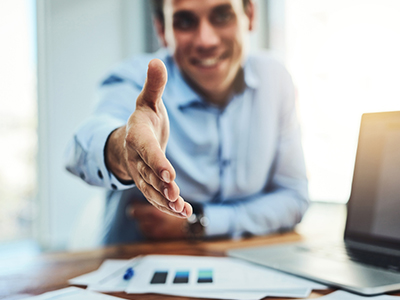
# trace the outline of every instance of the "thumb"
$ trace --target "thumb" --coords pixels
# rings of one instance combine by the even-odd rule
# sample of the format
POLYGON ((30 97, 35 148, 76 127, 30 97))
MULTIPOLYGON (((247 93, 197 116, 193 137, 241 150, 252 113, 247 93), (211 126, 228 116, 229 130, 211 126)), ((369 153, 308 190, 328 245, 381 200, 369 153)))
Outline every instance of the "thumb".
POLYGON ((154 59, 149 62, 146 81, 140 96, 138 100, 138 105, 143 104, 153 106, 160 100, 164 90, 167 80, 167 70, 164 64, 160 59, 154 59))

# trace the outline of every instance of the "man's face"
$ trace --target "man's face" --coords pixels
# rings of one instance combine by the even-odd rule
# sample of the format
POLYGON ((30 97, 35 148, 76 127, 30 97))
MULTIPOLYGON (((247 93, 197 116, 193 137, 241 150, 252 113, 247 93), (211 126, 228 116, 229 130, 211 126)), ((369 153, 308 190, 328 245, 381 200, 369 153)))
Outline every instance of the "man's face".
POLYGON ((253 6, 251 2, 245 12, 242 0, 164 0, 164 30, 159 31, 161 39, 173 54, 176 62, 186 78, 204 93, 212 98, 217 98, 222 95, 226 97, 238 72, 244 59, 248 33, 253 27, 253 6))

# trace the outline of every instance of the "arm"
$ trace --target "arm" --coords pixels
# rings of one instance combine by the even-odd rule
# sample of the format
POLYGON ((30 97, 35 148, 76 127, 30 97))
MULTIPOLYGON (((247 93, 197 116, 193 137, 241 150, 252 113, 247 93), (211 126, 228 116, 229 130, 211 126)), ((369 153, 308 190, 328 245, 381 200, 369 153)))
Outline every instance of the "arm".
POLYGON ((304 161, 302 154, 299 134, 294 132, 286 136, 282 137, 276 160, 276 167, 271 181, 263 192, 243 201, 218 204, 209 204, 204 206, 204 213, 209 220, 209 225, 206 229, 207 236, 222 235, 228 235, 239 236, 245 233, 249 233, 255 235, 261 235, 282 230, 287 230, 293 228, 301 219, 308 206, 308 194, 307 181, 305 172, 304 161))
POLYGON ((278 143, 275 150, 275 155, 269 179, 263 190, 259 193, 241 201, 224 202, 220 204, 204 204, 204 214, 209 220, 209 224, 206 228, 206 236, 225 235, 239 236, 248 233, 255 235, 260 235, 293 228, 301 219, 308 206, 308 184, 307 180, 299 126, 296 113, 294 97, 294 88, 289 74, 285 71, 282 77, 279 104, 279 124, 278 143))
MULTIPOLYGON (((301 145, 299 129, 295 115, 292 114, 293 122, 281 133, 279 146, 276 150, 273 175, 263 191, 244 200, 235 202, 226 202, 218 204, 203 204, 203 216, 209 220, 204 233, 207 237, 218 236, 228 236, 239 237, 244 234, 261 235, 279 231, 292 229, 301 219, 308 206, 308 193, 307 182, 301 145)), ((181 238, 188 238, 188 232, 182 229, 188 226, 176 220, 149 207, 137 209, 133 215, 139 222, 147 237, 154 239, 181 238), (163 223, 163 226, 154 226, 158 223, 163 223)))
MULTIPOLYGON (((137 97, 135 109, 124 125, 123 116, 125 110, 132 111, 123 106, 116 109, 113 102, 103 102, 103 108, 84 124, 75 136, 67 152, 68 162, 66 168, 89 183, 106 186, 110 186, 114 189, 118 188, 115 175, 119 178, 119 186, 124 188, 124 182, 134 182, 150 203, 165 213, 184 218, 191 215, 191 206, 179 196, 179 189, 175 182, 175 171, 165 156, 165 149, 169 134, 169 123, 167 113, 161 98, 167 79, 167 73, 164 64, 159 60, 152 60, 149 65, 146 81, 142 90, 137 97)), ((126 97, 124 93, 113 95, 117 98, 126 97)))

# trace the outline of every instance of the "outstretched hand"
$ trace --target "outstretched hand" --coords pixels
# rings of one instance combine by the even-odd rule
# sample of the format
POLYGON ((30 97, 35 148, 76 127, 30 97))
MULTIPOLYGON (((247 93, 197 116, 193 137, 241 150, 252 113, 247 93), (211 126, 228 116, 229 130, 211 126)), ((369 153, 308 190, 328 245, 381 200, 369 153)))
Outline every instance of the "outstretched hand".
POLYGON ((136 109, 129 118, 127 124, 117 129, 110 135, 106 147, 106 159, 107 167, 119 178, 123 180, 133 180, 138 188, 150 203, 163 212, 182 218, 188 218, 192 213, 192 207, 179 196, 180 191, 175 181, 176 172, 164 154, 169 136, 169 122, 166 109, 161 98, 167 81, 167 70, 161 60, 153 59, 148 66, 146 82, 136 102, 136 109))

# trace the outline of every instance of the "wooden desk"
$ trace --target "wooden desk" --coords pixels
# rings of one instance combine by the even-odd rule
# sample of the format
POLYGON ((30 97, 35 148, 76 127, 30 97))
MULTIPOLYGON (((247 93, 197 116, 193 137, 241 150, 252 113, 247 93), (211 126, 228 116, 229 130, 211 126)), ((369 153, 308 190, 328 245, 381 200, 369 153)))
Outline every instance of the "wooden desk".
MULTIPOLYGON (((17 260, 10 264, 14 267, 5 275, 0 275, 0 300, 14 300, 24 298, 23 294, 35 295, 54 290, 68 287, 68 279, 96 270, 105 259, 113 258, 128 259, 141 254, 170 254, 212 256, 224 256, 227 249, 292 242, 299 241, 305 239, 312 240, 328 238, 338 238, 342 237, 346 211, 343 205, 318 204, 311 207, 306 214, 302 223, 297 227, 296 232, 238 240, 225 240, 193 243, 184 241, 149 243, 145 243, 110 247, 86 252, 64 253, 53 253, 40 255, 23 262, 17 260)), ((128 299, 144 300, 157 299, 199 299, 197 298, 190 298, 166 296, 152 294, 136 295, 130 295, 123 293, 114 293, 110 295, 128 299)), ((331 289, 321 291, 314 291, 309 298, 317 298, 333 291, 331 289)))
MULTIPOLYGON (((131 258, 140 254, 171 254, 188 255, 211 256, 224 256, 226 250, 235 248, 291 242, 298 241, 302 239, 300 235, 294 232, 284 234, 238 240, 234 241, 230 240, 225 240, 205 242, 191 242, 181 241, 149 243, 144 243, 120 246, 115 246, 86 252, 72 253, 57 253, 41 255, 21 264, 15 262, 16 270, 11 274, 6 276, 0 277, 0 299, 7 296, 7 299, 17 299, 24 294, 38 295, 45 292, 62 288, 68 287, 68 279, 90 272, 98 268, 105 259, 114 258, 126 259, 131 258)), ((139 300, 144 299, 148 300, 153 299, 197 299, 191 298, 164 296, 150 294, 136 295, 130 295, 123 293, 112 293, 111 295, 117 296, 122 298, 139 300)), ((315 298, 332 291, 318 291, 312 293, 311 298, 315 298)))

